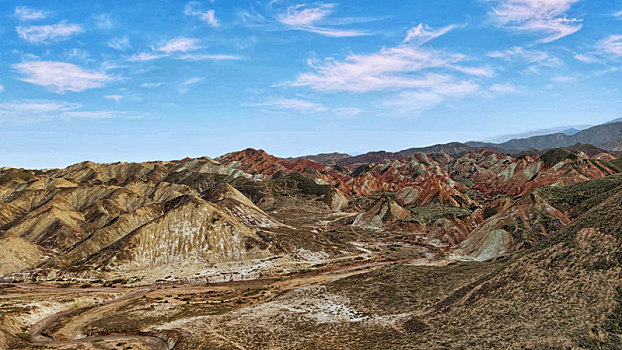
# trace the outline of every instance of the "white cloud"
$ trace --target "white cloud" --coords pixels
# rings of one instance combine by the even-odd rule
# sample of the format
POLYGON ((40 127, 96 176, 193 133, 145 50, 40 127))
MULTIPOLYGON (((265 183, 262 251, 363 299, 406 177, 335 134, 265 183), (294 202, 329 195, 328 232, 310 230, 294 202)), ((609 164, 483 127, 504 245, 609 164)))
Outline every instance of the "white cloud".
POLYGON ((478 84, 471 81, 462 81, 457 83, 449 82, 437 85, 429 89, 425 89, 411 90, 400 92, 396 97, 390 98, 384 102, 385 105, 396 108, 399 113, 407 113, 411 116, 417 116, 424 111, 435 107, 449 98, 463 98, 474 94, 481 88, 478 84))
POLYGON ((15 17, 22 21, 35 20, 44 19, 47 17, 47 13, 43 11, 37 10, 35 10, 26 6, 18 6, 17 8, 16 6, 14 13, 15 17))
POLYGON ((335 4, 323 4, 310 8, 303 4, 299 4, 288 7, 286 13, 279 16, 281 23, 294 27, 301 26, 311 26, 320 21, 332 13, 335 4))
POLYGON ((248 105, 254 107, 266 107, 271 109, 275 109, 292 110, 300 112, 322 112, 330 110, 322 105, 308 101, 299 99, 281 98, 277 98, 279 99, 274 99, 264 102, 257 103, 248 105))
MULTIPOLYGON (((596 42, 591 52, 581 53, 574 52, 572 53, 575 59, 582 62, 589 63, 605 64, 608 61, 616 61, 622 57, 622 35, 618 34, 612 34, 596 42)), ((610 67, 595 73, 601 74, 613 71, 611 67, 610 67)))
POLYGON ((329 108, 321 104, 302 99, 292 98, 274 98, 263 102, 248 104, 249 107, 264 107, 273 110, 288 110, 300 113, 310 113, 331 112, 337 117, 350 118, 365 112, 364 110, 358 108, 352 107, 329 108))
POLYGON ((189 87, 204 80, 204 78, 200 77, 195 77, 188 79, 181 83, 178 89, 178 90, 180 94, 184 94, 189 91, 189 87))
POLYGON ((489 67, 466 67, 462 66, 452 65, 451 68, 457 71, 470 75, 484 77, 490 77, 494 76, 494 71, 489 67))
POLYGON ((607 74, 615 72, 617 72, 621 69, 619 67, 615 67, 607 66, 606 68, 593 72, 597 75, 607 74))
POLYGON ((162 53, 144 52, 132 55, 129 59, 131 61, 147 61, 165 57, 171 57, 177 59, 192 61, 211 60, 217 61, 224 60, 238 60, 243 58, 239 56, 223 54, 190 54, 186 52, 201 48, 197 44, 199 40, 195 39, 181 37, 170 40, 159 47, 152 47, 153 51, 161 52, 162 53))
POLYGON ((71 103, 60 101, 34 100, 20 100, 8 102, 0 103, 0 122, 7 122, 22 123, 61 119, 66 120, 80 118, 87 118, 92 119, 120 117, 135 117, 136 115, 131 113, 120 111, 86 111, 82 110, 83 106, 77 103, 71 103))
POLYGON ((242 59, 242 57, 233 55, 215 54, 186 54, 188 55, 183 55, 178 57, 179 59, 192 61, 211 60, 219 61, 222 60, 238 60, 242 59))
POLYGON ((577 0, 499 0, 497 7, 493 8, 492 14, 498 23, 512 29, 529 32, 544 33, 546 36, 539 41, 547 43, 554 41, 574 33, 582 28, 581 19, 567 18, 566 13, 577 0))
POLYGON ((409 42, 420 44, 427 42, 443 35, 455 28, 454 25, 447 26, 439 29, 438 30, 434 30, 428 26, 421 23, 416 26, 411 28, 408 32, 406 37, 402 43, 409 42))
POLYGON ((104 98, 107 99, 114 101, 117 103, 119 103, 123 98, 123 96, 121 95, 109 95, 104 97, 104 98))
POLYGON ((513 48, 501 51, 494 51, 489 53, 488 56, 494 58, 498 58, 506 61, 510 61, 518 58, 525 61, 529 63, 537 62, 546 61, 550 60, 550 56, 546 53, 542 51, 525 49, 523 47, 515 46, 513 48))
POLYGON ((107 46, 120 51, 124 51, 130 48, 131 46, 129 41, 129 37, 125 36, 123 37, 116 37, 107 42, 107 46))
POLYGON ((622 10, 618 11, 612 14, 614 15, 611 16, 618 18, 622 18, 622 10))
POLYGON ((84 31, 80 25, 74 24, 58 23, 53 25, 33 26, 26 27, 24 26, 18 26, 16 30, 20 38, 36 44, 48 44, 65 40, 74 35, 84 31))
POLYGON ((72 48, 74 49, 66 50, 64 52, 65 56, 66 56, 73 59, 87 60, 89 58, 89 54, 87 51, 77 48, 72 48))
POLYGON ((524 71, 534 73, 539 73, 541 68, 546 67, 552 67, 560 65, 561 61, 556 57, 552 57, 545 52, 537 50, 532 50, 517 46, 506 50, 489 52, 488 56, 494 58, 500 59, 509 62, 517 62, 521 64, 528 64, 524 71))
POLYGON ((597 43, 597 48, 606 53, 617 56, 622 56, 622 35, 609 35, 609 36, 601 40, 597 43))
POLYGON ((600 61, 600 59, 599 59, 592 54, 583 54, 575 52, 573 52, 573 56, 576 60, 587 63, 599 63, 600 61))
POLYGON ((175 52, 185 52, 197 49, 199 48, 197 39, 181 37, 170 40, 154 50, 160 51, 169 54, 175 52))
POLYGON ((494 84, 490 87, 490 91, 494 92, 495 93, 513 93, 517 91, 517 87, 512 84, 494 84))
POLYGON ((340 108, 335 108, 331 110, 337 117, 344 117, 346 118, 353 117, 365 112, 365 111, 359 108, 353 107, 342 107, 340 108))
POLYGON ((577 78, 569 76, 557 76, 550 79, 556 82, 563 83, 568 82, 572 82, 577 80, 577 78))
POLYGON ((132 55, 129 59, 131 61, 148 61, 169 56, 166 54, 158 54, 147 52, 143 52, 136 54, 132 55))
POLYGON ((197 2, 191 0, 185 7, 183 13, 187 16, 197 17, 197 18, 213 27, 219 27, 220 23, 215 16, 215 11, 213 10, 202 11, 196 10, 197 2))
POLYGON ((156 82, 158 83, 144 83, 140 85, 141 87, 146 88, 156 88, 161 86, 165 84, 161 82, 156 82))
POLYGON ((363 55, 351 54, 342 60, 328 58, 322 61, 309 60, 308 65, 313 70, 298 75, 296 79, 283 85, 298 87, 306 87, 326 93, 365 93, 383 91, 396 91, 394 95, 383 98, 380 104, 391 107, 393 112, 406 113, 412 116, 434 107, 449 99, 466 97, 476 93, 481 89, 478 79, 494 76, 494 72, 489 66, 465 66, 464 62, 470 58, 461 54, 421 47, 420 44, 450 30, 446 28, 437 31, 422 26, 418 26, 406 36, 407 40, 398 46, 381 48, 378 52, 363 55))
POLYGON ((367 33, 355 30, 343 30, 325 27, 316 26, 324 21, 328 16, 332 14, 336 5, 332 4, 319 4, 312 6, 301 4, 288 7, 285 13, 280 14, 278 17, 279 22, 291 29, 311 32, 322 35, 332 37, 348 37, 368 35, 367 33))
POLYGON ((109 30, 113 29, 116 25, 115 20, 108 14, 101 14, 93 16, 93 18, 98 29, 103 30, 109 30))
POLYGON ((4 86, 0 85, 0 93, 4 91, 4 86))
POLYGON ((189 85, 195 84, 203 80, 203 78, 199 77, 193 77, 183 82, 182 85, 188 86, 189 85))
POLYGON ((63 93, 69 91, 78 92, 94 88, 102 87, 107 83, 116 79, 116 78, 103 72, 92 70, 86 70, 76 65, 62 62, 46 61, 35 61, 33 62, 25 62, 11 65, 13 68, 23 75, 21 80, 30 83, 47 87, 58 93, 63 93))
POLYGON ((351 54, 343 61, 328 60, 323 64, 317 64, 311 61, 309 65, 316 71, 300 74, 295 81, 287 84, 291 86, 304 86, 321 91, 334 91, 363 92, 376 91, 388 89, 428 88, 451 81, 453 77, 445 73, 438 73, 430 72, 431 69, 446 69, 458 71, 468 74, 488 76, 486 69, 474 69, 459 66, 458 63, 464 59, 463 55, 447 53, 403 45, 390 48, 382 48, 379 52, 367 55, 359 55, 351 54))

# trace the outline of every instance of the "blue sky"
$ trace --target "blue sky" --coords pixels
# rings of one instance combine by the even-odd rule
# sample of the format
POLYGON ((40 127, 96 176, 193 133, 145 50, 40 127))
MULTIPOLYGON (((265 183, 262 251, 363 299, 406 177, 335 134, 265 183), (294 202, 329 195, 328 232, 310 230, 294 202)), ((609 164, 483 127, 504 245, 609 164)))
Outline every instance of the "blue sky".
POLYGON ((101 162, 170 159, 207 155, 212 157, 248 147, 262 148, 281 157, 333 151, 356 153, 379 149, 394 150, 445 142, 492 139, 502 135, 573 125, 593 125, 622 116, 622 0, 445 0, 309 2, 291 1, 114 1, 4 1, 0 2, 0 166, 33 167, 58 167, 88 159, 101 162))

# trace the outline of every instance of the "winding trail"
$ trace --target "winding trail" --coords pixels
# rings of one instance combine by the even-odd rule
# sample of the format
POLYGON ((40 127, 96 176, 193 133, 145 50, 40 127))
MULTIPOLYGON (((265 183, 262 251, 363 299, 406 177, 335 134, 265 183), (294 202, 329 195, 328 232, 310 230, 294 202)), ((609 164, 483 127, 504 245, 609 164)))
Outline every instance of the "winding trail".
MULTIPOLYGON (((96 303, 90 306, 78 308, 73 308, 56 313, 46 317, 35 323, 29 330, 31 341, 35 345, 55 347, 60 346, 68 346, 105 341, 136 341, 141 343, 152 349, 170 350, 173 346, 169 345, 169 340, 155 335, 135 334, 122 334, 116 333, 105 335, 100 335, 88 336, 77 339, 79 327, 83 321, 87 319, 93 314, 99 314, 110 308, 115 307, 120 303, 139 297, 151 291, 153 288, 143 288, 136 290, 131 290, 120 297, 96 303), (70 340, 58 340, 44 333, 62 317, 84 308, 84 312, 80 314, 65 325, 62 329, 68 329, 69 333, 64 333, 71 337, 70 340)), ((53 290, 53 287, 34 287, 17 285, 17 287, 32 290, 53 290)), ((112 291, 119 292, 119 289, 101 288, 92 288, 87 291, 100 291, 105 292, 112 291)), ((86 291, 83 289, 76 289, 75 291, 86 291)), ((66 289, 63 291, 72 291, 66 289)))
MULTIPOLYGON (((120 331, 108 334, 84 335, 83 326, 93 321, 101 318, 110 313, 114 313, 114 309, 134 299, 142 297, 156 289, 155 285, 130 288, 121 288, 101 287, 81 288, 77 287, 63 288, 42 285, 20 284, 14 284, 18 288, 23 289, 29 292, 47 294, 85 292, 115 293, 121 295, 115 298, 93 303, 87 306, 78 306, 52 314, 37 321, 28 331, 32 344, 44 347, 63 347, 107 341, 121 341, 139 343, 149 349, 170 350, 174 348, 176 341, 169 336, 156 332, 143 332, 134 330, 120 331), (50 331, 55 325, 60 327, 50 331)), ((313 285, 323 284, 336 279, 369 272, 396 262, 396 260, 372 260, 368 258, 362 261, 341 263, 340 259, 330 261, 329 265, 306 272, 284 275, 282 279, 278 279, 268 283, 283 290, 290 290, 313 285)), ((187 287, 200 288, 204 287, 212 291, 215 285, 205 286, 203 282, 187 282, 182 284, 157 285, 158 293, 167 293, 169 288, 187 287)), ((245 349, 244 345, 218 334, 213 334, 216 338, 238 349, 245 349)), ((415 263, 425 259, 419 259, 407 258, 398 261, 415 263)), ((225 286, 230 283, 238 284, 245 281, 233 281, 216 283, 225 286)), ((272 280, 275 276, 252 279, 255 280, 272 280)), ((429 265, 439 261, 430 260, 429 265)))

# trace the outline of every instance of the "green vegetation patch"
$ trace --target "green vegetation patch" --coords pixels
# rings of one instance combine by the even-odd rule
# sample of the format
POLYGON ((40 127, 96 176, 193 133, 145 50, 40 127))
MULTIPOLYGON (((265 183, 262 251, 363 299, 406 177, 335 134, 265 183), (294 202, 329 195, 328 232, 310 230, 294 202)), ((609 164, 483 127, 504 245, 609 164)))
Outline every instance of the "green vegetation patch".
POLYGON ((571 211, 576 214, 580 214, 595 206, 620 191, 620 186, 622 186, 622 173, 601 178, 561 187, 553 186, 539 188, 536 191, 543 199, 556 208, 562 211, 567 212, 571 211))
POLYGON ((430 223, 435 221, 440 218, 463 218, 471 214, 472 210, 462 207, 456 207, 447 205, 443 205, 437 202, 422 206, 409 207, 413 215, 410 220, 425 223, 430 223))

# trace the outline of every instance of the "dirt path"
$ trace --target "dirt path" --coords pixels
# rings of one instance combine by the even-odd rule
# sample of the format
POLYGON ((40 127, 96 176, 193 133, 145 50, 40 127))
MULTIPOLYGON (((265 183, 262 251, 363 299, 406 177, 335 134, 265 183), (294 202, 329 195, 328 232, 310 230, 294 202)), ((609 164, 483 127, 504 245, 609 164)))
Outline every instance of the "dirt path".
POLYGON ((119 306, 132 299, 140 297, 151 291, 151 288, 145 288, 137 290, 131 291, 122 297, 100 303, 95 304, 95 307, 90 308, 76 317, 73 318, 55 333, 63 339, 76 339, 80 333, 82 326, 88 323, 89 321, 98 319, 98 316, 102 316, 108 311, 119 306))
MULTIPOLYGON (((138 342, 150 349, 170 349, 174 346, 166 337, 155 334, 129 332, 124 334, 118 333, 103 335, 83 336, 83 326, 104 316, 123 304, 152 292, 156 292, 155 286, 151 286, 120 288, 100 287, 84 288, 62 288, 51 286, 24 284, 19 284, 15 286, 36 293, 58 293, 93 292, 116 293, 122 294, 121 296, 84 307, 76 307, 55 313, 36 322, 29 331, 33 344, 50 347, 62 347, 106 341, 129 341, 138 342), (51 336, 45 332, 59 322, 65 323, 51 336), (68 315, 73 315, 65 321, 60 319, 68 315)), ((397 261, 371 261, 367 260, 352 264, 337 264, 306 273, 290 275, 271 282, 267 282, 271 278, 265 278, 266 282, 284 291, 315 285, 321 285, 337 279, 372 271, 397 261)), ((218 285, 201 285, 194 283, 158 285, 157 294, 169 294, 173 288, 178 293, 189 287, 196 293, 225 288, 231 283, 236 284, 245 283, 243 281, 217 283, 218 285)), ((238 349, 244 349, 244 346, 224 337, 217 337, 238 349)), ((251 301, 251 304, 265 302, 266 300, 251 301)))
MULTIPOLYGON (((29 333, 33 344, 52 347, 65 346, 106 341, 132 341, 139 342, 151 349, 157 349, 168 350, 171 348, 167 340, 153 335, 136 335, 116 334, 89 336, 78 339, 76 339, 81 326, 86 321, 121 303, 143 295, 152 290, 151 288, 144 288, 136 290, 129 290, 123 296, 101 302, 96 303, 89 307, 75 308, 62 311, 41 319, 30 328, 29 333), (83 308, 85 311, 62 327, 62 334, 67 336, 68 340, 57 340, 43 333, 57 322, 60 318, 83 308)), ((90 291, 104 291, 108 292, 112 288, 94 288, 90 291)), ((47 287, 37 288, 38 290, 52 291, 54 288, 47 287)), ((33 290, 36 288, 26 287, 28 289, 33 290)), ((79 291, 85 292, 84 288, 79 291)), ((23 288, 26 286, 19 286, 18 287, 23 288)), ((68 291, 65 288, 63 292, 68 291)), ((120 292, 117 288, 115 291, 120 292)))

